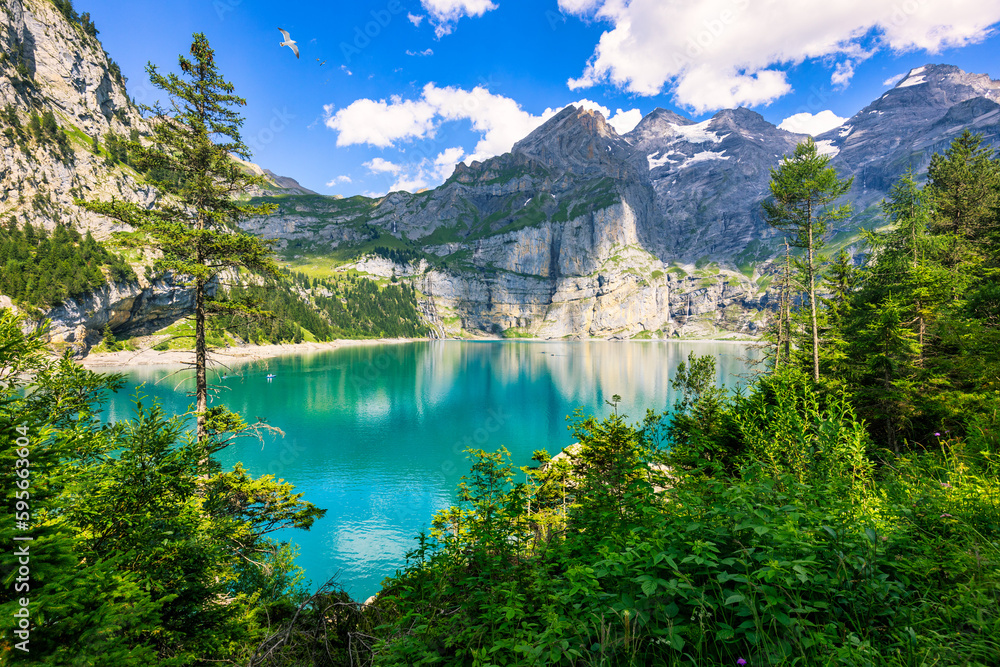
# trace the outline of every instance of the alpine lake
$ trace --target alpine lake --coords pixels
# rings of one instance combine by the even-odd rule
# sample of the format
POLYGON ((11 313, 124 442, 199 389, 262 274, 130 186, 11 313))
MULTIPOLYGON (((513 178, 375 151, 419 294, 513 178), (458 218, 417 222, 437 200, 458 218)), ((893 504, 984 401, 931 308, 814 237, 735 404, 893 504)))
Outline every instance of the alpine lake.
MULTIPOLYGON (((602 418, 611 413, 612 395, 619 395, 618 411, 638 423, 650 408, 658 413, 669 409, 677 397, 669 381, 690 352, 715 356, 719 385, 731 389, 748 383, 748 358, 761 353, 746 343, 695 341, 431 341, 351 347, 212 367, 208 382, 218 390, 214 398, 251 422, 261 419, 284 433, 239 439, 216 455, 225 470, 241 462, 250 475, 273 475, 293 484, 306 500, 328 511, 309 531, 287 529, 272 536, 299 545, 297 561, 314 589, 332 577, 358 601, 377 592, 383 579, 403 567, 420 531, 429 529, 432 515, 457 503, 457 486, 470 467, 464 450, 471 447, 492 451, 506 446, 514 466, 532 465, 533 450, 546 449, 552 456, 573 442, 568 419, 576 411, 602 418)), ((193 372, 165 365, 100 370, 124 373, 127 384, 106 405, 109 420, 127 419, 133 414, 135 393, 159 402, 168 414, 184 413, 192 403, 193 372)))

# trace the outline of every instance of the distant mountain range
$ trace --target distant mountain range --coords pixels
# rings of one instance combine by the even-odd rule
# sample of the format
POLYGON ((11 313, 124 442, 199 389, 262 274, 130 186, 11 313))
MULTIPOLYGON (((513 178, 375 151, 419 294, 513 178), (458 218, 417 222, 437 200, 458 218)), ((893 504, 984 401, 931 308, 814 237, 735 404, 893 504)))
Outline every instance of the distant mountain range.
MULTIPOLYGON (((513 146, 511 152, 466 166, 460 163, 444 185, 418 194, 395 192, 379 199, 287 198, 273 217, 250 222, 246 228, 281 241, 290 255, 305 259, 330 253, 344 259, 369 252, 376 246, 401 248, 415 257, 409 266, 367 261, 366 268, 388 274, 415 273, 423 292, 450 314, 451 333, 473 330, 552 336, 579 335, 625 336, 693 333, 718 327, 756 332, 759 310, 768 305, 769 261, 777 254, 780 236, 763 221, 760 205, 767 193, 771 170, 807 136, 781 130, 750 109, 724 110, 699 123, 670 111, 656 108, 628 133, 620 136, 599 113, 569 106, 513 146)), ((833 246, 851 248, 860 227, 876 219, 879 202, 908 167, 923 173, 933 153, 942 151, 966 128, 982 134, 987 144, 1000 146, 1000 83, 983 74, 970 74, 950 65, 929 65, 912 70, 894 87, 839 127, 814 138, 842 177, 855 176, 848 198, 856 214, 831 233, 833 246)))
MULTIPOLYGON (((774 300, 769 286, 780 239, 762 220, 760 204, 766 195, 771 169, 806 136, 783 131, 748 109, 723 110, 702 123, 659 108, 650 113, 631 131, 620 136, 599 113, 568 106, 515 145, 509 153, 458 167, 444 185, 419 193, 395 192, 379 198, 322 196, 250 162, 244 167, 267 178, 270 184, 250 194, 279 204, 273 216, 247 221, 245 228, 277 241, 293 265, 351 266, 369 273, 411 282, 420 292, 422 313, 440 335, 465 335, 649 337, 716 334, 721 330, 755 334, 768 322, 774 300)), ((119 70, 93 35, 46 0, 14 0, 0 4, 0 42, 7 57, 0 61, 0 105, 5 126, 0 134, 0 216, 48 228, 65 221, 105 239, 118 225, 75 206, 74 199, 121 199, 150 205, 160 195, 125 162, 111 154, 109 135, 146 137, 149 128, 130 99, 119 70), (71 150, 62 154, 24 133, 32 113, 52 112, 71 150)), ((849 198, 857 214, 832 233, 832 247, 853 249, 860 226, 874 222, 880 200, 908 166, 922 173, 933 153, 942 151, 966 128, 982 134, 989 145, 1000 146, 1000 82, 944 64, 919 67, 841 126, 815 138, 842 176, 856 177, 849 198)), ((113 285, 81 303, 71 301, 46 314, 54 320, 54 339, 77 347, 107 324, 119 332, 155 326, 185 314, 190 307, 189 291, 168 276, 148 278, 143 264, 137 264, 138 284, 113 285)))

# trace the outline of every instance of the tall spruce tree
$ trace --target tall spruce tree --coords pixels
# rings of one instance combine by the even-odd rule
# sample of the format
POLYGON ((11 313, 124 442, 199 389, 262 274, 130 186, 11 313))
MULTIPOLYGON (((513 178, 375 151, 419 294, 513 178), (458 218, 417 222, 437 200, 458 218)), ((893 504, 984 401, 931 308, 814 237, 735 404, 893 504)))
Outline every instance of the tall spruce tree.
POLYGON ((836 207, 829 206, 850 189, 854 177, 841 181, 834 168, 828 166, 829 156, 819 155, 815 144, 811 138, 797 146, 793 154, 786 157, 778 167, 771 169, 770 198, 764 202, 763 207, 766 221, 772 226, 788 234, 790 245, 805 250, 805 255, 798 263, 802 275, 801 282, 808 295, 810 311, 809 318, 811 328, 813 379, 818 382, 820 377, 820 348, 816 292, 817 275, 819 271, 819 254, 825 244, 825 237, 831 223, 847 217, 852 209, 847 204, 836 207))
POLYGON ((88 209, 131 225, 139 237, 136 241, 162 252, 161 267, 189 277, 195 292, 195 354, 197 437, 200 443, 206 438, 208 402, 206 323, 214 285, 223 270, 241 268, 275 278, 280 274, 271 256, 272 243, 239 231, 237 221, 271 212, 274 205, 249 205, 235 200, 251 186, 262 184, 264 179, 246 173, 232 156, 248 159, 250 154, 239 133, 243 120, 233 107, 244 106, 246 100, 233 94, 234 87, 219 74, 211 47, 203 33, 194 34, 189 57, 179 57, 181 74, 162 75, 151 62, 146 68, 152 84, 169 95, 172 107, 167 113, 158 106, 144 111, 153 113, 153 135, 150 144, 128 141, 128 157, 140 170, 164 176, 154 184, 169 197, 160 199, 152 210, 121 201, 83 203, 88 209))
POLYGON ((982 136, 965 130, 943 154, 933 154, 928 170, 928 193, 935 210, 935 217, 932 227, 936 233, 949 235, 951 243, 949 262, 952 267, 962 261, 963 247, 986 236, 988 224, 1000 199, 1000 161, 995 157, 993 149, 982 144, 982 136))

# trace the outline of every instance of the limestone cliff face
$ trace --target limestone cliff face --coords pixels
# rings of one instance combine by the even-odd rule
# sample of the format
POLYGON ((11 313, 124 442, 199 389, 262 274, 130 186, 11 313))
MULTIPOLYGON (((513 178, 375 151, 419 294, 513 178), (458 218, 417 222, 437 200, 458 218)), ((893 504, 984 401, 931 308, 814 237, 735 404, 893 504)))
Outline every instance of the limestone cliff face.
MULTIPOLYGON (((104 51, 98 39, 85 31, 82 25, 70 21, 48 0, 0 0, 0 107, 23 128, 20 136, 7 121, 0 128, 0 222, 6 224, 12 217, 20 226, 26 223, 51 230, 57 223, 70 223, 81 231, 90 230, 98 240, 105 240, 122 227, 115 222, 83 210, 73 200, 120 200, 151 207, 161 195, 129 167, 107 161, 103 153, 94 151, 94 140, 104 147, 106 134, 148 136, 150 128, 130 99, 118 68, 104 51), (69 138, 70 154, 62 154, 55 146, 36 141, 26 131, 32 113, 51 112, 69 138)), ((130 284, 109 284, 86 298, 69 301, 40 315, 36 320, 51 319, 51 340, 83 353, 98 337, 107 323, 118 336, 125 336, 170 322, 191 312, 194 302, 183 282, 168 275, 149 281, 144 270, 150 258, 145 256, 135 267, 139 280, 130 284)), ((274 175, 251 163, 245 163, 246 168, 272 182, 257 194, 285 192, 311 194, 292 180, 274 175)), ((138 84, 138 98, 142 98, 150 84, 138 84)), ((4 298, 0 306, 12 307, 10 300, 4 298)))
MULTIPOLYGON (((108 219, 89 213, 74 204, 74 199, 122 200, 150 206, 159 194, 128 167, 107 164, 103 156, 93 151, 94 137, 103 145, 106 133, 127 136, 134 131, 145 136, 149 128, 127 96, 123 80, 95 37, 87 34, 79 24, 71 23, 48 0, 7 0, 0 4, 0 44, 6 57, 0 60, 0 103, 26 130, 32 112, 52 112, 58 125, 69 136, 71 152, 64 156, 52 145, 18 137, 10 126, 0 136, 0 219, 51 229, 58 223, 70 223, 102 240, 121 227, 108 219)), ((141 265, 135 268, 140 280, 127 284, 110 284, 85 298, 68 301, 38 316, 36 321, 51 320, 50 335, 52 342, 81 353, 98 340, 106 323, 118 334, 129 334, 157 322, 165 323, 189 313, 193 304, 188 289, 168 275, 150 283, 141 265)))
POLYGON ((7 57, 0 63, 0 105, 16 112, 20 124, 26 127, 32 110, 53 112, 60 127, 68 133, 73 151, 70 157, 59 156, 49 147, 17 141, 9 134, 0 135, 0 215, 51 229, 57 221, 72 222, 82 229, 90 229, 97 238, 106 238, 114 228, 108 221, 73 205, 73 198, 116 199, 149 204, 157 195, 128 168, 106 166, 102 157, 91 152, 95 136, 101 143, 108 132, 126 136, 133 130, 145 133, 147 127, 126 94, 123 80, 95 37, 86 33, 80 25, 68 22, 52 3, 45 0, 8 0, 0 5, 0 42, 7 57))
POLYGON ((192 312, 194 307, 193 292, 168 275, 143 285, 136 283, 112 283, 84 298, 77 300, 67 300, 64 304, 49 311, 46 316, 51 322, 48 332, 50 341, 58 347, 66 346, 77 353, 82 353, 98 342, 105 326, 110 326, 112 331, 129 335, 148 334, 177 320, 179 316, 192 312))

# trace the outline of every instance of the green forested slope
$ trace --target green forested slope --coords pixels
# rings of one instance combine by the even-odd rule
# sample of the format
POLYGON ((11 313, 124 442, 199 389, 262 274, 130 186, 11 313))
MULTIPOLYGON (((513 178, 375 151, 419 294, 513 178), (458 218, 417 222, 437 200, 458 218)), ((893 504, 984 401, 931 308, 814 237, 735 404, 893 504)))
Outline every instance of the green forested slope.
POLYGON ((65 298, 78 298, 104 286, 109 278, 114 281, 135 280, 136 276, 129 263, 119 255, 110 252, 88 233, 84 236, 70 226, 58 225, 50 235, 45 229, 35 229, 30 223, 19 229, 12 221, 0 229, 0 292, 25 306, 48 307, 60 305, 65 298))

